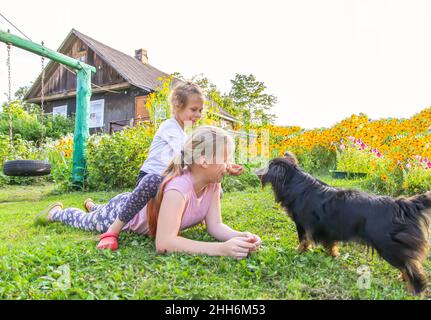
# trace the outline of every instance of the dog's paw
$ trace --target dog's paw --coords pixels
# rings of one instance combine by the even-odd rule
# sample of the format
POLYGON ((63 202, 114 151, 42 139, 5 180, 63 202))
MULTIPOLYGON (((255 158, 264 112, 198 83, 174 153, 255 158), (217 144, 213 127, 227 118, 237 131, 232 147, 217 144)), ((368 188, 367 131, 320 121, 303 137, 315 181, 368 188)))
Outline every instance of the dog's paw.
POLYGON ((340 254, 337 250, 336 252, 332 252, 330 255, 334 258, 336 259, 340 257, 340 254))
POLYGON ((403 282, 407 281, 406 280, 406 277, 402 272, 398 275, 397 280, 403 282))
POLYGON ((311 251, 312 249, 312 244, 310 242, 306 241, 302 241, 298 246, 296 249, 298 253, 302 253, 304 252, 311 251))
POLYGON ((328 254, 334 258, 338 258, 340 255, 339 250, 337 246, 333 246, 327 249, 328 254))

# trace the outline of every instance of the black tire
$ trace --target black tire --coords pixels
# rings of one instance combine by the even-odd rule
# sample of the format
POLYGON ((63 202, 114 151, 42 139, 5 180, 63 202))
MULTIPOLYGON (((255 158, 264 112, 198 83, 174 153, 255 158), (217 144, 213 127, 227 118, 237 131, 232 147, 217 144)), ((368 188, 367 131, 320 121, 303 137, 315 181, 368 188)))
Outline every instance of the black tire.
POLYGON ((11 161, 5 161, 3 168, 3 173, 7 176, 40 176, 47 175, 51 173, 51 165, 49 162, 36 160, 13 160, 11 161))

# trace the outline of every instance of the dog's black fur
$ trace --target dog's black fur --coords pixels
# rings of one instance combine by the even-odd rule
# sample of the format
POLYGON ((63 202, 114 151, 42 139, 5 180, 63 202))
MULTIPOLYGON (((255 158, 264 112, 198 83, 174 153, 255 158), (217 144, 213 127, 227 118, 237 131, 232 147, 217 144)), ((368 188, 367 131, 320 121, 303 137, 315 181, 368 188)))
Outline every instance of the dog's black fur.
POLYGON ((263 186, 268 183, 272 185, 277 203, 279 202, 296 224, 301 251, 307 250, 312 243, 320 243, 330 250, 333 256, 339 255, 336 245, 337 241, 354 241, 365 244, 373 248, 389 263, 401 271, 403 279, 407 281, 409 290, 414 294, 420 294, 425 290, 427 277, 422 267, 422 262, 427 258, 428 248, 428 216, 431 206, 431 192, 406 198, 393 198, 385 196, 377 196, 354 190, 344 190, 332 187, 324 183, 305 172, 299 167, 294 154, 286 154, 284 158, 273 159, 266 168, 257 173, 263 186))

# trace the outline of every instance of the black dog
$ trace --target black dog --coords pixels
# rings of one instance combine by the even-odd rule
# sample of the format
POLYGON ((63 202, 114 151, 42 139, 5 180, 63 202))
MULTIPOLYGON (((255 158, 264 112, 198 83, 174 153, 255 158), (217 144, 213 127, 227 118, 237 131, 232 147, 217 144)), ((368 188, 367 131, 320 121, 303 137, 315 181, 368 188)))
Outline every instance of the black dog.
POLYGON ((312 243, 319 243, 324 245, 332 256, 338 256, 337 241, 353 241, 365 244, 375 249, 383 259, 401 271, 402 278, 407 281, 408 289, 414 294, 420 294, 426 289, 427 277, 422 267, 422 262, 427 258, 428 248, 428 216, 431 206, 431 192, 406 198, 393 198, 385 196, 377 196, 354 190, 343 190, 332 187, 315 178, 300 168, 294 155, 288 152, 284 158, 277 158, 270 161, 269 166, 256 172, 261 180, 263 186, 268 183, 272 185, 276 199, 288 213, 296 225, 300 244, 298 248, 302 252, 308 250, 312 243))

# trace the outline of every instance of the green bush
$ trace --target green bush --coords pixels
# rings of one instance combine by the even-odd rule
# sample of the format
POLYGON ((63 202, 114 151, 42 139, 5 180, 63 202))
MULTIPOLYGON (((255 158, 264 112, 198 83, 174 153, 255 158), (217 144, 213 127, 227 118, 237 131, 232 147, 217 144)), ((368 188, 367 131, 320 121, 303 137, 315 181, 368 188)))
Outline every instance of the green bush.
POLYGON ((45 128, 45 138, 58 139, 68 134, 72 134, 74 131, 75 120, 74 117, 54 116, 50 115, 46 115, 41 118, 43 124, 45 128))
POLYGON ((351 147, 347 147, 342 151, 337 151, 337 170, 341 171, 350 172, 355 172, 368 173, 371 169, 373 160, 378 161, 377 156, 369 152, 351 147))
MULTIPOLYGON (((13 131, 13 136, 19 134, 22 139, 29 141, 40 142, 45 134, 45 129, 43 125, 39 122, 38 122, 37 118, 33 116, 29 116, 29 117, 14 119, 12 123, 13 131)), ((0 128, 1 132, 5 133, 9 131, 9 125, 8 121, 2 120, 0 128)))
POLYGON ((403 193, 402 185, 403 179, 403 172, 401 168, 394 165, 392 160, 386 157, 376 158, 370 154, 370 157, 374 157, 370 163, 370 168, 368 172, 366 180, 364 182, 364 187, 370 191, 374 193, 384 195, 397 196, 403 193))
POLYGON ((301 148, 289 150, 294 153, 298 160, 300 166, 307 172, 318 175, 323 174, 327 174, 329 170, 334 169, 336 165, 336 155, 335 151, 330 150, 324 147, 315 146, 310 150, 305 150, 301 148))
POLYGON ((426 169, 419 167, 412 167, 411 169, 403 171, 403 181, 402 185, 403 193, 410 195, 428 192, 431 190, 431 169, 426 169))
POLYGON ((147 156, 154 133, 153 128, 141 126, 124 129, 111 135, 95 135, 90 137, 87 152, 87 172, 86 187, 89 189, 106 190, 129 188, 134 187, 139 170, 147 156))
POLYGON ((3 163, 7 156, 9 152, 9 137, 6 135, 0 134, 0 165, 3 165, 3 163))
POLYGON ((55 116, 43 114, 43 110, 38 105, 33 105, 32 108, 25 108, 23 102, 16 100, 5 106, 0 114, 0 134, 9 135, 10 127, 10 116, 12 119, 12 128, 13 136, 19 134, 22 139, 35 142, 38 146, 49 138, 58 139, 63 136, 74 131, 74 119, 70 117, 55 116))
POLYGON ((12 122, 12 132, 15 140, 15 135, 19 134, 21 138, 25 140, 38 141, 44 134, 44 128, 42 124, 38 121, 36 114, 31 114, 26 111, 23 106, 19 101, 12 101, 11 103, 3 107, 3 110, 0 114, 0 133, 6 135, 10 135, 10 122, 12 122))
POLYGON ((50 139, 40 147, 44 150, 44 158, 48 160, 51 164, 51 172, 50 179, 57 184, 58 191, 67 191, 72 189, 72 168, 73 160, 72 156, 73 142, 73 135, 69 134, 59 140, 54 140, 50 139))

